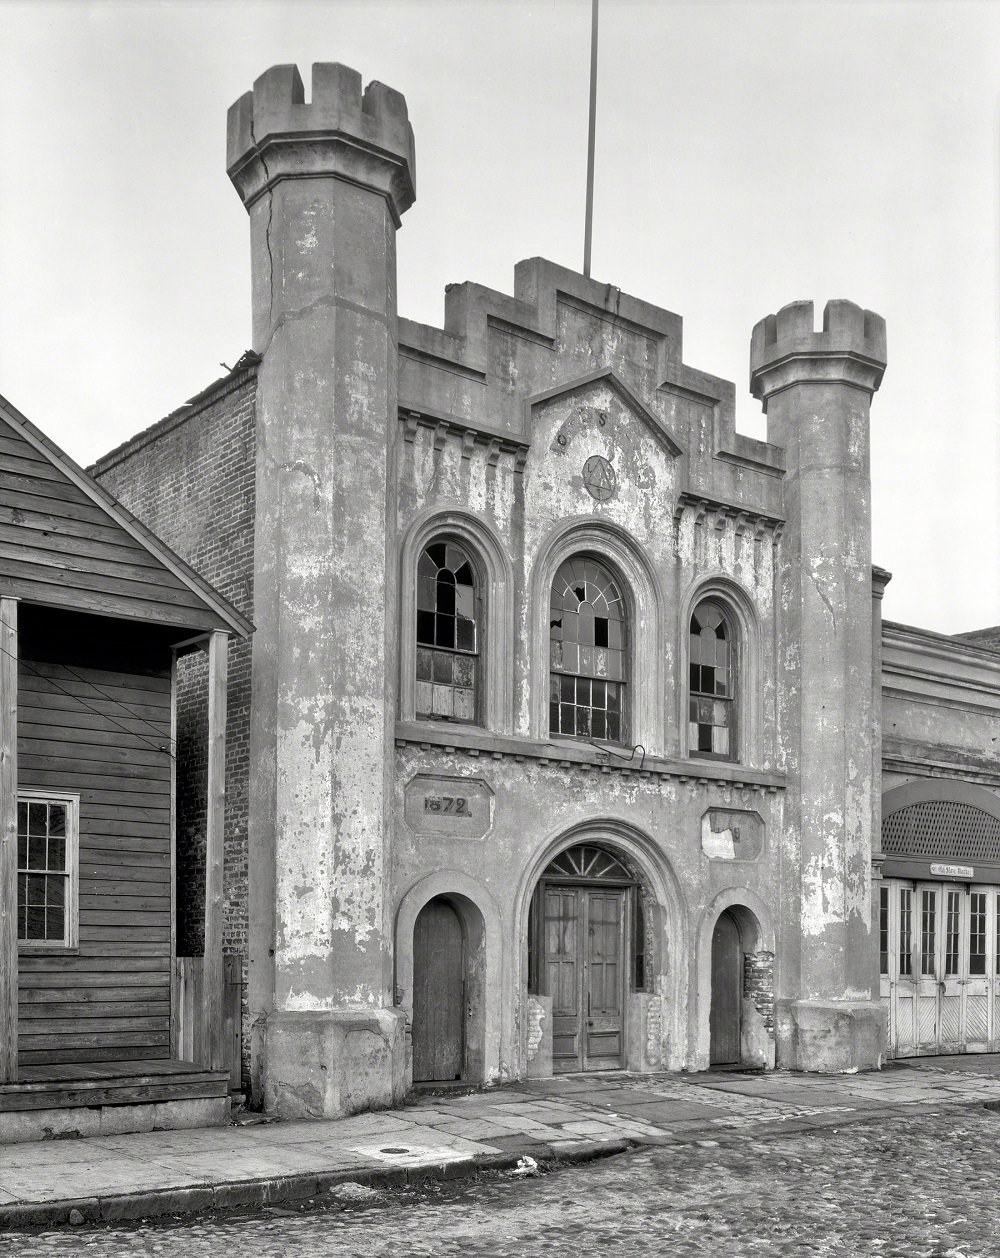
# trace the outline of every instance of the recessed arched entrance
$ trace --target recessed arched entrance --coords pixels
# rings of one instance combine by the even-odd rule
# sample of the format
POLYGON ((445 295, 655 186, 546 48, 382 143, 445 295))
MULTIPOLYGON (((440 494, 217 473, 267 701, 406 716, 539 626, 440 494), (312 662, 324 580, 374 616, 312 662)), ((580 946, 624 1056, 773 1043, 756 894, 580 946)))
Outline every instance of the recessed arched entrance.
POLYGON ((720 892, 702 914, 697 937, 697 986, 696 1067, 773 1069, 775 1063, 775 1006, 774 995, 776 976, 774 934, 767 905, 748 888, 730 888, 720 892))
POLYGON ((738 1065, 741 1060, 742 1003, 743 987, 743 947, 739 925, 733 913, 728 910, 720 915, 713 932, 711 962, 710 1045, 709 1061, 711 1065, 738 1065))
POLYGON ((645 986, 646 930, 642 898, 636 878, 615 854, 598 844, 586 843, 567 848, 552 860, 542 874, 530 903, 528 931, 529 990, 551 999, 552 1071, 558 1073, 625 1068, 626 1004, 628 989, 638 982, 640 989, 645 986))
POLYGON ((414 1082, 443 1082, 461 1079, 465 1073, 466 1041, 465 1011, 466 941, 461 916, 447 898, 439 896, 430 900, 418 914, 414 927, 413 962, 413 1012, 412 1041, 414 1082))

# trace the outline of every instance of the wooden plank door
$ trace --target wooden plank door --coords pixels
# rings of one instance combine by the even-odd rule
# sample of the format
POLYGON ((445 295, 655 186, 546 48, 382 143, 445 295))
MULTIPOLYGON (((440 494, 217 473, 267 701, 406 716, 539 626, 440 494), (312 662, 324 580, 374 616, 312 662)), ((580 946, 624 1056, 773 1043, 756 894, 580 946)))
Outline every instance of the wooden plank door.
POLYGON ((455 910, 443 899, 433 899, 423 908, 417 918, 414 931, 413 1078, 415 1082, 450 1081, 462 1078, 464 1062, 464 953, 461 923, 455 910))
POLYGON ((624 889, 602 890, 586 891, 586 990, 587 1008, 584 1068, 590 1070, 615 1069, 623 1067, 624 1013, 624 935, 625 893, 624 889))
POLYGON ((583 968, 581 954, 582 898, 578 888, 546 886, 544 896, 543 946, 544 990, 552 999, 553 1071, 557 1073, 581 1070, 583 1063, 583 1049, 581 1021, 583 998, 583 968))
POLYGON ((713 932, 712 947, 710 1024, 710 1064, 737 1064, 740 1060, 740 1029, 742 994, 742 952, 738 926, 730 913, 724 912, 720 917, 713 932))

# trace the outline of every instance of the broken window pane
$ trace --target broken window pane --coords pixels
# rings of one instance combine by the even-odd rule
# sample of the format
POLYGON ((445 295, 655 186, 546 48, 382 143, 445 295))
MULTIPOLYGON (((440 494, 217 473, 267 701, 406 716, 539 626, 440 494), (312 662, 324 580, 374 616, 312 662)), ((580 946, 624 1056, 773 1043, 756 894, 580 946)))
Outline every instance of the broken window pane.
POLYGON ((726 610, 713 600, 706 600, 696 607, 691 620, 689 642, 690 657, 689 664, 689 746, 691 753, 732 759, 736 757, 735 724, 735 685, 730 647, 731 633, 726 610))
POLYGON ((458 541, 434 541, 423 549, 417 564, 417 606, 416 715, 423 719, 475 721, 477 712, 479 595, 474 565, 464 547, 458 541))
POLYGON ((618 740, 621 736, 621 699, 626 673, 626 614, 624 600, 615 580, 603 565, 589 557, 579 556, 565 562, 558 571, 553 584, 550 605, 550 667, 559 680, 559 702, 550 708, 550 732, 575 737, 618 740), (610 709, 617 713, 614 722, 608 719, 610 709))

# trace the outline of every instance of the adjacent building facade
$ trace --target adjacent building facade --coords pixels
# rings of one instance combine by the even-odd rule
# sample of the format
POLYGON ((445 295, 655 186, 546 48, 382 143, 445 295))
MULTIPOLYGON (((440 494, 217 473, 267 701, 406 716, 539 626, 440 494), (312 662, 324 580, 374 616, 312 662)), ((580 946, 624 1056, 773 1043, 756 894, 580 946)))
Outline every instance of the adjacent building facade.
POLYGON ((227 644, 230 635, 245 641, 251 624, 0 396, 0 1138, 0 1142, 226 1122, 229 1114, 229 1069, 223 1034, 221 925, 227 644), (175 741, 179 669, 187 669, 192 653, 204 661, 205 741, 199 794, 202 801, 202 934, 209 942, 205 960, 179 957, 176 934, 175 741), (189 1033, 192 1016, 209 1031, 196 1042, 189 1033))
MULTIPOLYGON (((793 302, 753 328, 749 385, 768 415, 767 443, 734 431, 735 386, 684 363, 680 317, 540 258, 516 266, 512 297, 469 282, 448 287, 441 329, 397 316, 395 235, 415 195, 413 137, 401 95, 340 65, 315 65, 309 104, 295 67, 272 67, 230 111, 228 169, 252 225, 253 348, 226 378, 98 463, 96 477, 255 621, 254 641, 232 643, 222 948, 247 960, 246 1062, 256 1102, 285 1115, 336 1114, 397 1100, 414 1081, 487 1082, 582 1069, 682 1070, 729 1064, 839 1071, 879 1067, 887 1052, 908 1052, 903 987, 929 947, 944 984, 952 936, 969 972, 983 934, 990 989, 1000 983, 998 658, 988 647, 880 624, 886 574, 871 566, 868 408, 887 364, 883 319, 847 301, 828 302, 818 324, 811 302, 793 302), (943 821, 912 869, 906 836, 925 823, 907 808, 954 798, 977 837, 974 860, 943 821), (918 922, 921 895, 933 888, 935 914, 918 922), (882 787, 894 801, 882 842, 882 787)), ((202 807, 190 791, 178 822, 179 865, 195 871, 178 927, 198 947, 202 807)), ((204 681, 194 669, 180 680, 178 782, 204 722, 204 681)), ((990 995, 986 1037, 1000 1041, 990 995)))

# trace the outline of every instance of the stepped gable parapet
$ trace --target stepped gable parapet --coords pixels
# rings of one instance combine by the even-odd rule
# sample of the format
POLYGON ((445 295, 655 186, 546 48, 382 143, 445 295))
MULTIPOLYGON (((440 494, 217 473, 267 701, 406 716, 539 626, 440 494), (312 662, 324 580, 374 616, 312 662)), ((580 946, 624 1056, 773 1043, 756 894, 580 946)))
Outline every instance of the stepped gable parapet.
POLYGON ((841 382, 874 393, 880 385, 886 365, 886 329, 883 317, 848 300, 829 300, 824 309, 822 331, 815 331, 813 301, 796 301, 759 321, 752 331, 750 354, 750 388, 754 397, 763 402, 766 411, 768 398, 784 389, 800 383, 841 382))
POLYGON ((360 73, 339 63, 317 63, 312 66, 312 100, 307 104, 302 81, 296 65, 278 65, 267 70, 229 110, 227 130, 227 171, 247 208, 281 179, 326 176, 340 177, 382 193, 390 203, 396 224, 415 199, 415 162, 413 134, 403 94, 376 81, 363 90, 360 73))
POLYGON ((680 449, 692 443, 711 452, 709 458, 735 467, 730 491, 738 495, 738 477, 746 472, 779 480, 784 473, 784 451, 735 431, 735 387, 731 382, 689 366, 683 360, 683 321, 679 315, 546 259, 533 256, 515 266, 513 295, 471 281, 447 285, 443 326, 435 327, 399 318, 400 404, 410 415, 475 428, 488 436, 501 433, 530 445, 531 419, 524 402, 560 388, 572 389, 582 379, 610 368, 656 416, 680 449), (648 341, 653 352, 629 362, 602 348, 602 338, 595 335, 587 353, 560 354, 558 343, 560 323, 567 306, 595 324, 606 322, 615 329, 611 342, 621 333, 648 341), (495 377, 491 346, 496 336, 508 334, 536 348, 530 370, 522 359, 517 389, 507 379, 495 377), (705 436, 689 432, 694 421, 705 425, 705 436))

